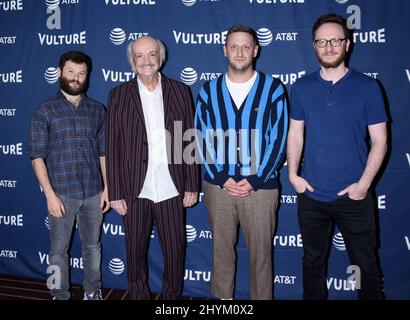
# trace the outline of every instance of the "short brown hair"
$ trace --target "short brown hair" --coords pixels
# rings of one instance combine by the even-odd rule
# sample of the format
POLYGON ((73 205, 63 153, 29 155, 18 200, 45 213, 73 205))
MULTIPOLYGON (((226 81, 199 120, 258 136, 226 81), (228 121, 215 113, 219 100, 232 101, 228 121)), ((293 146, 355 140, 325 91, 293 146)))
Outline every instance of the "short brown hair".
POLYGON ((342 26, 345 38, 349 38, 350 36, 350 32, 347 26, 346 20, 342 17, 334 13, 329 14, 325 15, 319 17, 315 22, 312 29, 312 36, 313 42, 315 39, 315 34, 318 28, 322 25, 326 23, 334 23, 338 24, 342 26))
POLYGON ((92 66, 92 62, 90 57, 86 54, 82 52, 78 51, 68 51, 63 54, 60 58, 59 63, 59 67, 62 71, 67 61, 69 61, 73 62, 77 64, 86 64, 87 68, 87 74, 91 73, 92 66))
POLYGON ((228 30, 227 36, 226 39, 226 43, 227 43, 229 35, 236 32, 242 32, 250 34, 252 36, 255 45, 258 45, 258 39, 256 33, 253 29, 248 26, 242 25, 232 25, 228 30))

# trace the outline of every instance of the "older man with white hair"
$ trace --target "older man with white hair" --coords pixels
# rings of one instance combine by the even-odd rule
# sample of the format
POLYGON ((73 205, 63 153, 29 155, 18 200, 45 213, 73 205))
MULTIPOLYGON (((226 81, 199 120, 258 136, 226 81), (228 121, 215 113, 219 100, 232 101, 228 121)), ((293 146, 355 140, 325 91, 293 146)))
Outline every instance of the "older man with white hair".
POLYGON ((167 78, 159 72, 165 60, 165 48, 161 41, 149 36, 144 36, 131 43, 128 47, 128 56, 132 69, 138 74, 135 78, 111 90, 108 104, 106 141, 107 145, 107 173, 109 196, 112 207, 124 218, 127 255, 129 298, 134 299, 150 299, 150 290, 148 284, 147 249, 153 223, 156 225, 164 256, 164 274, 161 295, 163 299, 175 299, 182 293, 184 268, 185 242, 184 207, 193 206, 197 200, 198 184, 198 167, 194 164, 178 163, 178 159, 172 160, 166 155, 174 155, 175 144, 188 145, 190 141, 182 141, 182 136, 174 132, 174 128, 193 129, 193 102, 189 88, 181 82, 167 78))

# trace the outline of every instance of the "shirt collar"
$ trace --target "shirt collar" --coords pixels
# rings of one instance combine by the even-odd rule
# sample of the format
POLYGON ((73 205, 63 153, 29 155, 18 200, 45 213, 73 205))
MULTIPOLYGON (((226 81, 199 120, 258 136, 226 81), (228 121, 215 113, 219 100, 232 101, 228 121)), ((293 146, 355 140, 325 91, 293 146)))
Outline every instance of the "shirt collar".
MULTIPOLYGON (((71 104, 65 96, 61 91, 61 90, 62 89, 58 90, 57 95, 59 98, 65 101, 71 105, 71 104)), ((83 105, 85 103, 86 99, 85 100, 86 96, 85 94, 81 94, 80 102, 78 106, 79 107, 83 105)))
POLYGON ((158 94, 162 92, 161 82, 162 78, 161 74, 162 73, 158 72, 158 82, 156 88, 155 87, 154 91, 149 91, 148 89, 138 77, 137 75, 137 77, 138 85, 140 93, 149 94, 158 94))

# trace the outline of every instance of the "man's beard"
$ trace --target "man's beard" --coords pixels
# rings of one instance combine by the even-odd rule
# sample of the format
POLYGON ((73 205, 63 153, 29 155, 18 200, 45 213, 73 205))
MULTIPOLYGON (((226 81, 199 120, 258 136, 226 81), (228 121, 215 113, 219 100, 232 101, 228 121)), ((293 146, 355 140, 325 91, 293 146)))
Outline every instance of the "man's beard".
POLYGON ((325 68, 336 68, 338 67, 345 61, 346 57, 346 51, 342 50, 336 60, 330 61, 330 62, 323 59, 322 58, 318 53, 316 50, 316 56, 321 65, 325 68))
POLYGON ((73 80, 69 80, 66 78, 62 76, 60 78, 60 86, 61 90, 62 90, 68 94, 74 96, 79 95, 85 92, 86 90, 87 84, 87 80, 86 80, 82 83, 78 82, 80 81, 73 80), (70 83, 75 83, 79 84, 79 87, 75 88, 70 87, 70 83))

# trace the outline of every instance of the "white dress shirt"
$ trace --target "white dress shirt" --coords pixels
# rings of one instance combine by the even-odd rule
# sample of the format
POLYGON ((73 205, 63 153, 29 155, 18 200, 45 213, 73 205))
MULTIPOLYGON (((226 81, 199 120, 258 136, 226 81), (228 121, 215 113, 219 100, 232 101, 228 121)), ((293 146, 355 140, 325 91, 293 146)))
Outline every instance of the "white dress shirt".
POLYGON ((168 165, 164 116, 164 109, 162 93, 161 78, 159 78, 159 82, 154 91, 149 91, 145 85, 138 78, 139 91, 141 99, 147 134, 148 146, 148 168, 143 187, 138 197, 150 199, 155 203, 160 202, 175 197, 179 194, 172 180, 169 170, 168 165))

